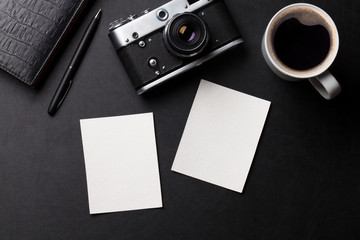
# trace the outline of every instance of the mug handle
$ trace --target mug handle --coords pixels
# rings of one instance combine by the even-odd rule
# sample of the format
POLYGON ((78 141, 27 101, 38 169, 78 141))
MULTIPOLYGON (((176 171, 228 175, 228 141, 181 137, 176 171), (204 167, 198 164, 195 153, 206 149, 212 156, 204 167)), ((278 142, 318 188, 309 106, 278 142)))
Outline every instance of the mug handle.
POLYGON ((342 89, 340 85, 336 79, 329 71, 325 71, 325 72, 318 76, 309 79, 310 82, 314 87, 325 99, 330 100, 334 98, 338 95, 339 95, 342 89))

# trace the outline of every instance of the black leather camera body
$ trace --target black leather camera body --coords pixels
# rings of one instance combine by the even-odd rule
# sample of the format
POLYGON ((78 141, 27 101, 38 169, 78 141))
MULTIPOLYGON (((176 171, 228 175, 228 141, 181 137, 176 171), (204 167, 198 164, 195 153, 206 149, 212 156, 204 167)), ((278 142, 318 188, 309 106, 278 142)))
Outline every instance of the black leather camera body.
POLYGON ((199 0, 195 1, 179 0, 174 0, 152 11, 146 10, 142 12, 140 16, 132 15, 126 19, 121 19, 110 24, 109 36, 123 64, 139 95, 170 79, 196 67, 218 55, 229 50, 243 42, 240 33, 235 24, 225 4, 222 0, 199 0))

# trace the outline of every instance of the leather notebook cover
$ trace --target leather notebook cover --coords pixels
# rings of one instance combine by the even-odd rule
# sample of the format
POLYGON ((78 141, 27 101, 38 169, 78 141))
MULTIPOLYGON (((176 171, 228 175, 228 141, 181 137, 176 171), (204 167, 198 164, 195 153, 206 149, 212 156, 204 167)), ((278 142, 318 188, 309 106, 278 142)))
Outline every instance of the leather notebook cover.
POLYGON ((34 87, 44 75, 52 60, 58 51, 60 46, 77 18, 85 7, 87 0, 0 0, 0 68, 6 71, 30 86, 34 87))

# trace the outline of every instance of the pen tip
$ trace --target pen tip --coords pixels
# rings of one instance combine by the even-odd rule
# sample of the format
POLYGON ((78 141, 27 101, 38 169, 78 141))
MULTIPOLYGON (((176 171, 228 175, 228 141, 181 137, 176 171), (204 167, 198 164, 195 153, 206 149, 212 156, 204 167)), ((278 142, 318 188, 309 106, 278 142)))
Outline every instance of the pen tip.
POLYGON ((99 9, 95 17, 96 18, 100 18, 102 11, 102 9, 99 9))

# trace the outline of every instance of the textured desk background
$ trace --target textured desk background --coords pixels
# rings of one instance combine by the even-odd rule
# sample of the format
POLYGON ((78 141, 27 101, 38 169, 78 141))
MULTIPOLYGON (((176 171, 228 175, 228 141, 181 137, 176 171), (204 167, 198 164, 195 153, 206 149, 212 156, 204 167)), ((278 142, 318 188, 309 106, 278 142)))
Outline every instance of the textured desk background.
POLYGON ((324 101, 308 82, 291 83, 280 80, 269 70, 262 58, 260 47, 262 35, 269 20, 279 9, 293 2, 282 0, 227 0, 246 42, 243 46, 168 84, 149 96, 138 98, 107 36, 107 26, 112 20, 165 4, 166 0, 126 0, 120 1, 98 0, 89 9, 41 88, 34 91, 5 73, 0 71, 0 240, 85 239, 267 239, 360 239, 360 119, 359 114, 360 2, 349 0, 328 0, 310 1, 326 10, 337 24, 341 41, 339 55, 331 69, 343 87, 343 93, 332 102, 324 101), (170 171, 171 167, 191 105, 201 78, 271 101, 272 106, 243 194, 233 192, 170 171), (79 119, 139 113, 154 111, 164 209, 127 212, 90 216, 88 212, 87 192, 79 123, 79 119), (61 109, 53 119, 47 115, 48 104, 89 20, 100 6, 105 12, 95 38, 78 72, 73 86, 61 109))

